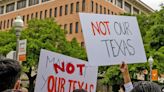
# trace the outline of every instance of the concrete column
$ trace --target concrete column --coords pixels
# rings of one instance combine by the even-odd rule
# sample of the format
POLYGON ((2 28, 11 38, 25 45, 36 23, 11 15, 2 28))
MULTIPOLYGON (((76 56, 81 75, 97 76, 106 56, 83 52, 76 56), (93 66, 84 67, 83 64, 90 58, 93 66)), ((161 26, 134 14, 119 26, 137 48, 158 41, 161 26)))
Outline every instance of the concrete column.
POLYGON ((131 5, 131 14, 133 14, 133 5, 131 5))
POLYGON ((30 6, 29 5, 29 0, 26 0, 26 7, 30 6))
POLYGON ((115 5, 115 0, 113 0, 113 4, 115 5))
POLYGON ((42 3, 42 0, 39 0, 39 4, 42 3))
POLYGON ((141 10, 139 10, 139 14, 141 14, 141 10))
POLYGON ((6 5, 5 3, 4 7, 3 11, 4 9, 3 14, 7 13, 6 12, 6 5))
POLYGON ((125 4, 124 0, 122 0, 122 9, 125 10, 124 8, 125 4))
POLYGON ((15 1, 14 11, 17 10, 17 1, 15 1))

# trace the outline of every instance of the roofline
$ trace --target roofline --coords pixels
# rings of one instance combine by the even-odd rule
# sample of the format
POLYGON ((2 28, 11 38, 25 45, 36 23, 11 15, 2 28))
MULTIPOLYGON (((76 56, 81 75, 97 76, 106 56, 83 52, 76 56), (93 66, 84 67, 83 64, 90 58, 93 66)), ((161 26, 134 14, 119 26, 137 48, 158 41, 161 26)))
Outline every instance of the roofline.
POLYGON ((155 10, 143 2, 144 1, 138 0, 134 0, 136 1, 145 7, 152 12, 155 12, 155 10))

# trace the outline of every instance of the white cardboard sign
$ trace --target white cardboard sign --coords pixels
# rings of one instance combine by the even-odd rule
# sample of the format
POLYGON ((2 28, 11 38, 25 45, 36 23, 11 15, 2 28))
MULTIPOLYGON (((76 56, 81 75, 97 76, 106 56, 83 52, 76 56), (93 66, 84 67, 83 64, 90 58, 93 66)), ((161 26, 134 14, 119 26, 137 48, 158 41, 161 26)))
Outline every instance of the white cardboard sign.
POLYGON ((85 89, 89 92, 96 92, 97 73, 98 68, 97 67, 89 66, 87 62, 77 59, 63 55, 45 50, 41 50, 40 58, 39 63, 38 73, 36 81, 35 92, 73 92, 74 89, 81 89, 81 88, 85 89))
POLYGON ((125 61, 127 63, 139 63, 146 62, 146 57, 142 40, 141 36, 136 17, 124 16, 108 15, 96 14, 80 13, 80 19, 82 27, 84 38, 88 56, 89 63, 92 65, 97 66, 106 65, 110 65, 121 64, 122 61, 125 61))

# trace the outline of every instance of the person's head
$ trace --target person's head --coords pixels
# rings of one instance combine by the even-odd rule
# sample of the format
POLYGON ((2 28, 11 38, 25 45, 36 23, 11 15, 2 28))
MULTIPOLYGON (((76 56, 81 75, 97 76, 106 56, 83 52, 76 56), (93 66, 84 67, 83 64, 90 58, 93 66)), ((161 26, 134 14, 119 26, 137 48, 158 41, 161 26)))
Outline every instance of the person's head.
POLYGON ((152 82, 146 81, 139 81, 141 82, 136 82, 138 83, 134 84, 134 87, 132 91, 130 92, 161 92, 160 86, 157 84, 152 82))
POLYGON ((86 90, 82 89, 77 89, 73 90, 73 92, 88 92, 86 90))
POLYGON ((15 61, 17 60, 7 59, 1 59, 0 62, 0 92, 1 92, 8 89, 12 89, 16 86, 16 82, 17 82, 21 74, 21 67, 19 63, 20 62, 15 61))

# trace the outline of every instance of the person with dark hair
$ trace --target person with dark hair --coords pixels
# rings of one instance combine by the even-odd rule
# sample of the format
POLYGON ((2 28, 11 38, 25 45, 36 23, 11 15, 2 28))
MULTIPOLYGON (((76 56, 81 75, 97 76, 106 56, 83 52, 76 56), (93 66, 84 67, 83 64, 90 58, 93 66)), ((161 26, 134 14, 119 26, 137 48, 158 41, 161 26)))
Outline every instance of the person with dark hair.
POLYGON ((152 82, 146 81, 142 81, 138 82, 133 86, 130 78, 127 64, 126 64, 123 62, 120 66, 120 70, 122 73, 124 81, 125 85, 124 83, 125 91, 126 92, 161 92, 160 86, 157 84, 152 82))
MULTIPOLYGON (((18 89, 20 86, 19 87, 20 82, 19 84, 19 80, 21 73, 21 67, 18 61, 10 59, 1 59, 0 62, 0 92, 2 92, 6 90, 14 90, 18 89)), ((8 92, 10 91, 6 91, 8 92)))
POLYGON ((121 83, 120 88, 118 92, 125 92, 125 89, 124 84, 123 86, 121 83))
POLYGON ((88 92, 86 90, 82 89, 77 89, 73 90, 73 92, 88 92))

